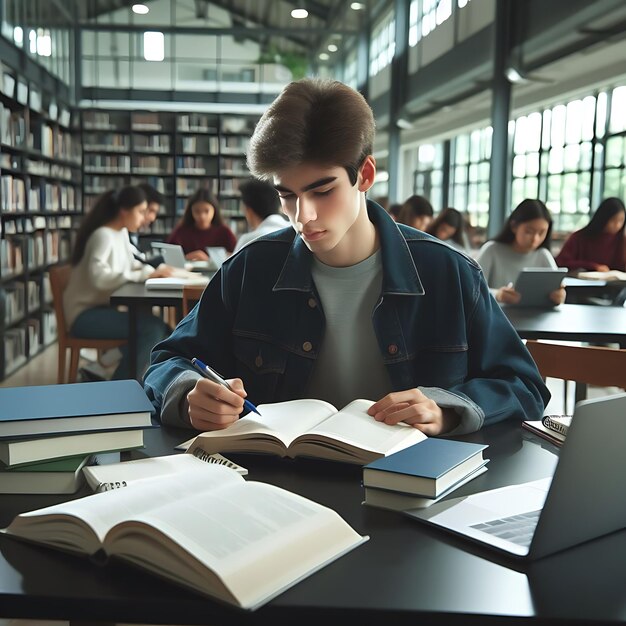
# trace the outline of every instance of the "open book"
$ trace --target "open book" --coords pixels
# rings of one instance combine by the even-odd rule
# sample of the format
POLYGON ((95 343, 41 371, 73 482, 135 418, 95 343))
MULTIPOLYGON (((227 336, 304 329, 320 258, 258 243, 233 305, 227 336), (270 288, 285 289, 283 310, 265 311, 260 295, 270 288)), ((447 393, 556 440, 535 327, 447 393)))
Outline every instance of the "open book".
POLYGON ((245 609, 257 608, 295 583, 367 540, 354 531, 336 512, 300 496, 266 483, 247 482, 236 471, 220 465, 203 463, 198 466, 190 465, 192 470, 102 493, 18 515, 3 533, 63 550, 97 557, 114 556, 188 588, 245 609))
POLYGON ((609 270, 607 271, 585 271, 577 273, 577 277, 583 279, 602 280, 611 281, 613 280, 626 281, 626 272, 618 270, 609 270))
POLYGON ((224 430, 205 432, 179 446, 194 454, 198 449, 210 454, 218 452, 262 452, 292 457, 307 456, 359 464, 365 464, 403 449, 427 438, 422 432, 406 424, 388 425, 375 420, 365 412, 374 402, 361 399, 355 400, 339 411, 332 405, 322 400, 310 399, 302 399, 278 403, 261 405, 257 407, 261 415, 250 414, 242 418, 224 430))

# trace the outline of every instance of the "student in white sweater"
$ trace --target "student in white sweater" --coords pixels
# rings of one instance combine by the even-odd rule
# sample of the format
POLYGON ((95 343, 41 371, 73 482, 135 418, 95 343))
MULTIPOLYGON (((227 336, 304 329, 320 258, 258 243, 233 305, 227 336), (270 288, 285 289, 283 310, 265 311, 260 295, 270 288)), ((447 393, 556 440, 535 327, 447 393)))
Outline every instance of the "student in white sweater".
MULTIPOLYGON (((126 282, 143 282, 150 277, 164 277, 172 275, 172 269, 161 265, 157 269, 134 258, 128 232, 136 230, 143 220, 147 205, 145 193, 138 187, 129 186, 117 191, 109 191, 102 195, 91 210, 85 215, 77 234, 71 260, 72 268, 70 279, 64 294, 63 303, 66 320, 70 333, 76 336, 102 339, 127 337, 129 330, 128 313, 111 307, 109 303, 110 294, 126 282)), ((148 313, 139 315, 137 327, 138 349, 138 371, 142 371, 148 365, 151 347, 170 334, 168 328, 162 320, 148 313)), ((114 379, 127 378, 129 374, 128 351, 124 346, 121 360, 113 375, 114 379)))
MULTIPOLYGON (((499 303, 519 304, 522 296, 512 287, 520 271, 524 268, 557 268, 556 263, 550 251, 550 245, 552 226, 552 218, 544 203, 535 199, 525 199, 515 209, 506 221, 500 234, 483 245, 476 258, 483 271, 491 292, 499 303)), ((556 305, 564 303, 566 295, 564 286, 549 295, 556 305)))

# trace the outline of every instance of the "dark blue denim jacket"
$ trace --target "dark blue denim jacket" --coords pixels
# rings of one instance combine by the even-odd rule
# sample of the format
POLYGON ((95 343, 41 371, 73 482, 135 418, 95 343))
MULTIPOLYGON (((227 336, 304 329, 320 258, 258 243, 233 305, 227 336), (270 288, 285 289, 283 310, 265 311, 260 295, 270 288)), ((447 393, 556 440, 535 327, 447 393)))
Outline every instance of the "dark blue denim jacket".
MULTIPOLYGON (((371 316, 380 348, 394 391, 417 387, 443 407, 453 407, 463 418, 454 434, 470 432, 503 419, 539 419, 550 396, 525 346, 491 295, 478 265, 464 254, 419 231, 395 223, 380 206, 368 200, 368 213, 379 234, 383 271, 382 294, 371 316)), ((199 376, 188 362, 194 355, 215 367, 225 378, 241 377, 248 394, 257 404, 304 398, 324 334, 325 320, 310 270, 312 254, 289 227, 256 240, 226 261, 207 287, 200 302, 167 339, 154 347, 151 365, 144 378, 145 389, 163 423, 190 426, 184 410, 184 398, 199 376)))

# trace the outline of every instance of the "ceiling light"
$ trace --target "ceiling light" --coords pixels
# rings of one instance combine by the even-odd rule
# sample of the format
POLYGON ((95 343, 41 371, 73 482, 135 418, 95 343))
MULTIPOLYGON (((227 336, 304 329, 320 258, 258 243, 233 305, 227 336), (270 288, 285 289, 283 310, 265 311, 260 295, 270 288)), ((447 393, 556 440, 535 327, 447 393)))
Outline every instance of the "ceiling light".
POLYGON ((137 14, 144 15, 148 13, 149 11, 149 7, 144 4, 135 4, 133 5, 132 6, 132 11, 137 14))
POLYGON ((329 60, 330 57, 327 53, 323 52, 319 54, 319 59, 324 61, 329 60))
POLYGON ((401 129, 406 130, 412 129, 413 128, 413 124, 408 120, 403 118, 398 118, 396 121, 396 126, 401 129))
POLYGON ((338 50, 338 46, 334 44, 329 44, 328 47, 328 51, 332 52, 336 52, 338 50))
POLYGON ((361 10, 365 8, 365 6, 363 3, 357 2, 352 2, 350 6, 351 9, 356 11, 361 10))
POLYGON ((295 19, 304 19, 308 17, 308 11, 305 9, 300 8, 298 9, 293 9, 291 12, 291 17, 295 19))
POLYGON ((508 67, 505 72, 506 78, 512 83, 523 83, 528 81, 516 68, 512 67, 508 67))

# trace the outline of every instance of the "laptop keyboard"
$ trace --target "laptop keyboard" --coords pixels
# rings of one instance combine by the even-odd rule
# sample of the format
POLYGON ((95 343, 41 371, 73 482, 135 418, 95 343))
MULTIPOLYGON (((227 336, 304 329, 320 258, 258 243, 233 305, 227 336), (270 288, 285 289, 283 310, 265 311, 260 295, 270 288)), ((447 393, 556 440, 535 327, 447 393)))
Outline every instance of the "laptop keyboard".
POLYGON ((472 528, 509 541, 521 546, 527 547, 530 545, 541 510, 537 510, 477 524, 470 526, 472 528))

